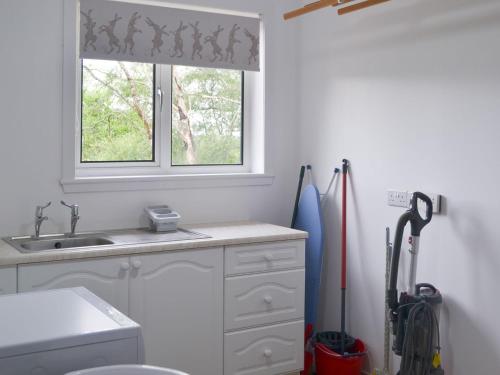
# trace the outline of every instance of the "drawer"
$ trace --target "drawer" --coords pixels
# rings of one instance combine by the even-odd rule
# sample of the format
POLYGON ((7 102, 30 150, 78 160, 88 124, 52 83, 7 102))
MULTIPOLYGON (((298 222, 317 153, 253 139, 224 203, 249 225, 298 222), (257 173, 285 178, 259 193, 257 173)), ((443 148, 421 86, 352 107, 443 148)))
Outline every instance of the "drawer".
POLYGON ((304 295, 305 273, 304 269, 231 277, 225 280, 224 318, 225 330, 230 330, 291 320, 304 319, 304 295))
POLYGON ((298 240, 296 241, 284 241, 261 244, 243 245, 226 247, 225 254, 225 275, 233 275, 249 273, 270 271, 294 268, 304 267, 305 263, 305 240, 298 240))
POLYGON ((225 334, 224 347, 224 375, 234 375, 238 374, 253 375, 271 375, 301 371, 303 367, 304 343, 304 321, 288 323, 225 334))

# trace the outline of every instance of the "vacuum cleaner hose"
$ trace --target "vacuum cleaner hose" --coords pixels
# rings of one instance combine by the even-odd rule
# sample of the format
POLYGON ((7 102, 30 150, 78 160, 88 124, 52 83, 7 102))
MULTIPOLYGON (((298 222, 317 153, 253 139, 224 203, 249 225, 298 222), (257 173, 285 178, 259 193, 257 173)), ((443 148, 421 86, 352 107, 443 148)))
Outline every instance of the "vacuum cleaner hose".
POLYGON ((400 375, 419 375, 440 374, 444 373, 439 365, 433 367, 433 359, 436 352, 439 353, 440 348, 439 327, 438 319, 432 305, 424 301, 422 301, 413 306, 410 311, 407 322, 407 327, 403 345, 400 373, 400 375))
POLYGON ((398 305, 398 297, 397 284, 399 263, 403 237, 404 229, 410 219, 412 214, 411 211, 407 211, 400 217, 397 224, 393 246, 393 251, 391 263, 391 269, 387 303, 388 303, 390 309, 395 310, 398 305))

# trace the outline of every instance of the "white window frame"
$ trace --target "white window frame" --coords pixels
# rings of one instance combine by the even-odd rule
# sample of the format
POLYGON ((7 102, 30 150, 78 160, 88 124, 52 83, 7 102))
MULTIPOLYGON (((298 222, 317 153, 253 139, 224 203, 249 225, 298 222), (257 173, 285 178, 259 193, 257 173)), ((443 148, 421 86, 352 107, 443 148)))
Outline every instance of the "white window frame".
POLYGON ((172 166, 170 160, 171 104, 171 81, 170 66, 157 64, 155 93, 161 88, 163 104, 162 110, 155 111, 155 162, 80 163, 81 112, 81 61, 78 56, 79 40, 79 0, 66 0, 64 4, 63 100, 62 176, 61 183, 65 192, 110 191, 229 186, 271 185, 275 177, 265 173, 264 114, 264 73, 245 72, 243 100, 243 165, 172 166))
MULTIPOLYGON (((155 174, 174 175, 233 173, 247 173, 251 171, 250 143, 251 133, 245 123, 250 121, 248 111, 242 111, 243 138, 242 147, 242 164, 228 165, 199 165, 191 166, 187 165, 179 166, 172 165, 171 154, 172 108, 170 104, 172 99, 171 65, 156 65, 154 89, 156 103, 154 113, 155 118, 154 161, 128 162, 111 162, 89 163, 81 162, 81 138, 82 134, 81 113, 81 106, 77 106, 77 128, 75 154, 76 164, 76 174, 81 177, 120 176, 131 174, 138 176, 155 174)), ((249 104, 244 101, 249 95, 246 83, 250 74, 245 74, 242 96, 243 108, 249 104)), ((77 83, 77 103, 81 102, 81 88, 82 82, 80 78, 77 83)), ((81 59, 78 66, 81 72, 81 59)))

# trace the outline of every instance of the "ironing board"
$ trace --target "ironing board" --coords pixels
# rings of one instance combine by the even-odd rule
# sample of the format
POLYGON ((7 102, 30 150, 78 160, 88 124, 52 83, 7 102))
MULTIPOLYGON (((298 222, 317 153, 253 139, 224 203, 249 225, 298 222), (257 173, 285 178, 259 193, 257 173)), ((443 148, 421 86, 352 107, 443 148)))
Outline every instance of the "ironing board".
POLYGON ((308 232, 309 236, 306 242, 306 248, 305 257, 306 261, 305 294, 305 325, 315 330, 316 326, 317 314, 319 299, 323 250, 324 241, 322 216, 321 212, 320 195, 316 186, 312 185, 307 185, 304 189, 300 197, 297 216, 294 228, 300 230, 308 232))

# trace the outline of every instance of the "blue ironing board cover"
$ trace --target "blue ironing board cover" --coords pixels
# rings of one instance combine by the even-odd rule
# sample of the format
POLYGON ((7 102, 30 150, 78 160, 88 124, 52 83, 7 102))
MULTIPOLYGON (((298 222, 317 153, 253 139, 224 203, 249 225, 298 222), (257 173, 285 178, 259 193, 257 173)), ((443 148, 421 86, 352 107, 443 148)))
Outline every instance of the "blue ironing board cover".
POLYGON ((309 185, 304 188, 299 201, 297 218, 294 228, 308 232, 309 236, 306 242, 305 262, 306 266, 305 303, 305 321, 306 325, 311 324, 316 329, 317 312, 319 300, 322 262, 324 241, 323 228, 323 223, 321 210, 320 195, 316 186, 309 185))

